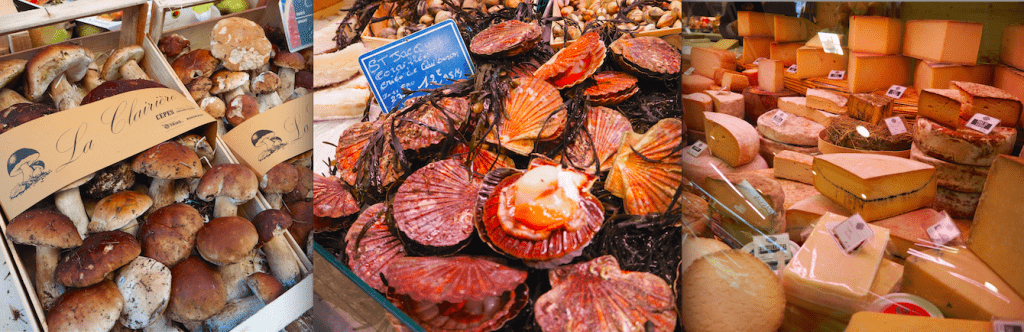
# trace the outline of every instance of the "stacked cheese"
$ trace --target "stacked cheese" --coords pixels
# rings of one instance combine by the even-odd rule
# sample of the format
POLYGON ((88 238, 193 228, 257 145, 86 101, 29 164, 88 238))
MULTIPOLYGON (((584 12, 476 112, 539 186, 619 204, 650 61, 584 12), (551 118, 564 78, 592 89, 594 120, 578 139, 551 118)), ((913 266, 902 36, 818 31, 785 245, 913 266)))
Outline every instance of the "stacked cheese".
POLYGON ((901 46, 904 42, 904 25, 899 19, 877 16, 850 16, 850 27, 849 46, 851 53, 846 78, 847 78, 849 90, 854 93, 870 92, 889 88, 892 85, 906 85, 910 84, 911 60, 900 54, 901 46))
POLYGON ((767 58, 780 61, 787 67, 797 62, 797 50, 803 46, 807 40, 819 30, 818 26, 804 18, 790 17, 780 15, 741 11, 737 15, 737 26, 738 34, 743 37, 743 48, 742 63, 750 63, 759 58, 767 58))
MULTIPOLYGON (((775 109, 760 116, 757 120, 757 130, 760 136, 760 155, 767 160, 773 160, 776 154, 782 151, 794 151, 807 154, 818 154, 817 143, 819 133, 823 130, 824 126, 812 120, 781 109, 775 109)), ((780 99, 779 106, 790 109, 801 108, 807 113, 811 111, 806 105, 806 97, 786 97, 780 99)))
POLYGON ((993 76, 993 86, 1004 90, 1021 100, 1024 100, 1024 25, 1012 25, 1004 28, 1001 42, 1000 55, 1000 60, 1003 64, 995 66, 993 76))
POLYGON ((688 94, 683 96, 684 121, 689 132, 691 139, 700 140, 705 140, 704 117, 704 112, 716 112, 730 115, 739 118, 743 118, 745 114, 745 104, 743 94, 728 91, 716 90, 707 90, 701 92, 688 94))
POLYGON ((906 32, 902 49, 904 55, 921 60, 917 65, 914 76, 914 87, 919 91, 930 88, 944 88, 952 81, 964 81, 982 84, 992 84, 993 71, 994 67, 987 65, 978 65, 977 61, 983 27, 983 23, 941 20, 911 20, 906 23, 906 32))
POLYGON ((713 89, 716 90, 721 89, 740 92, 750 84, 746 76, 736 71, 737 67, 735 54, 730 51, 709 47, 692 47, 690 55, 690 65, 695 69, 691 75, 683 75, 683 87, 684 93, 695 93, 713 89))
MULTIPOLYGON (((708 151, 704 151, 695 156, 689 153, 683 153, 683 176, 692 181, 703 186, 707 177, 721 172, 725 174, 767 168, 767 162, 758 154, 759 144, 757 130, 741 118, 724 113, 704 111, 700 125, 693 130, 704 130, 699 133, 690 133, 704 136, 708 145, 708 151)), ((688 104, 701 97, 690 95, 689 99, 684 96, 684 105, 688 104)), ((690 122, 698 120, 685 115, 691 111, 688 109, 684 116, 690 122)))
POLYGON ((955 218, 969 218, 974 215, 985 181, 988 169, 997 155, 1011 153, 1016 137, 1016 127, 1021 113, 1022 103, 1004 91, 990 86, 953 80, 948 89, 924 89, 920 94, 916 132, 910 158, 932 165, 936 168, 938 191, 934 205, 936 209, 946 211, 955 218), (977 112, 999 119, 999 123, 988 135, 963 126, 977 112))

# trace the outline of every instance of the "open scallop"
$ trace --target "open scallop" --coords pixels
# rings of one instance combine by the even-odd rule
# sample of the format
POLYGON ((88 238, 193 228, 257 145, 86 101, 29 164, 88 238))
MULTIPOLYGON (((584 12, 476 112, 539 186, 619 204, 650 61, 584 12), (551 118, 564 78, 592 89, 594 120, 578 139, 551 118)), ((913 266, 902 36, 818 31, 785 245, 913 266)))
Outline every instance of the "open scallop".
POLYGON ((606 107, 597 106, 589 109, 587 120, 587 129, 589 136, 582 133, 568 146, 567 153, 571 166, 592 172, 595 168, 595 155, 600 162, 600 170, 605 171, 611 168, 611 159, 619 148, 624 132, 630 132, 632 128, 628 119, 617 111, 606 107))
MULTIPOLYGON (((389 121, 387 116, 383 116, 372 122, 363 122, 356 124, 344 131, 340 137, 336 150, 335 160, 338 171, 339 178, 349 184, 354 185, 359 179, 361 170, 356 168, 358 160, 367 150, 369 140, 389 121)), ((379 173, 381 185, 387 185, 395 181, 399 176, 394 163, 395 155, 390 143, 391 136, 385 133, 384 143, 377 148, 383 149, 379 159, 379 173)))
POLYGON ((537 141, 554 139, 563 131, 566 119, 566 113, 563 106, 564 101, 555 87, 541 79, 529 77, 522 77, 514 81, 515 88, 509 94, 505 102, 505 113, 495 131, 489 132, 486 138, 488 142, 500 144, 501 146, 521 155, 528 155, 534 148, 537 141))
POLYGON ((380 277, 380 273, 393 261, 406 256, 405 250, 399 238, 393 234, 386 222, 386 206, 381 203, 369 207, 361 214, 349 229, 345 237, 346 243, 346 254, 348 258, 348 264, 352 271, 373 288, 382 292, 387 291, 380 277))
POLYGON ((659 37, 633 37, 627 34, 614 41, 609 47, 616 61, 623 69, 642 76, 658 79, 669 79, 680 75, 682 57, 680 50, 675 48, 659 37))
POLYGON ((559 51, 549 60, 534 72, 534 76, 547 81, 559 89, 564 89, 577 85, 593 75, 604 62, 606 55, 606 48, 604 42, 595 30, 584 34, 568 46, 559 51))
POLYGON ((505 155, 500 155, 489 150, 486 144, 480 143, 471 152, 469 147, 464 144, 458 144, 449 153, 465 164, 467 160, 471 160, 468 165, 473 172, 481 177, 493 169, 502 168, 515 168, 515 165, 511 158, 505 155))
POLYGON ((605 183, 605 189, 617 197, 623 198, 626 213, 637 215, 665 212, 683 178, 681 160, 682 122, 678 119, 670 118, 661 120, 641 135, 634 132, 627 132, 612 162, 612 168, 605 183))
POLYGON ((404 150, 420 150, 440 143, 450 132, 460 130, 465 124, 469 111, 470 106, 467 98, 448 97, 437 100, 437 107, 430 103, 426 103, 417 107, 417 109, 402 114, 395 118, 395 134, 404 150))
POLYGON ((479 32, 471 41, 469 47, 473 53, 486 56, 513 56, 521 54, 535 47, 541 39, 543 29, 539 25, 515 20, 511 20, 493 25, 479 32))
POLYGON ((410 175, 399 188, 392 203, 392 215, 402 238, 409 246, 410 250, 425 254, 434 254, 453 253, 468 244, 474 230, 474 221, 479 181, 472 177, 470 171, 455 159, 446 159, 429 164, 410 175))
POLYGON ((621 103, 639 92, 638 82, 637 78, 627 73, 610 71, 598 73, 593 76, 595 83, 586 89, 585 93, 590 99, 593 105, 605 106, 608 105, 615 105, 621 103))

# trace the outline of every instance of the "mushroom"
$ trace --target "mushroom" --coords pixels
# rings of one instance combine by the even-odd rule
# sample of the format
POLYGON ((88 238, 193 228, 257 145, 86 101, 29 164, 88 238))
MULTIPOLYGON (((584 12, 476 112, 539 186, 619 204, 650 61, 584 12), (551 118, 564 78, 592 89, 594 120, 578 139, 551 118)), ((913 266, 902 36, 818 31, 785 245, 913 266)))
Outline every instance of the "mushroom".
POLYGON ((4 110, 13 105, 21 103, 29 103, 31 102, 20 94, 15 91, 6 88, 2 88, 0 91, 0 110, 4 110))
POLYGON ((313 198, 313 195, 312 191, 314 174, 312 169, 301 167, 296 167, 299 176, 295 189, 284 195, 284 202, 289 203, 305 200, 309 200, 313 198))
POLYGON ((84 186, 80 187, 80 190, 84 190, 84 195, 91 198, 100 199, 111 195, 118 192, 130 189, 135 184, 135 174, 132 170, 130 160, 123 160, 100 170, 95 173, 93 179, 87 182, 84 186))
POLYGON ((220 311, 226 305, 226 293, 220 274, 211 266, 196 256, 192 256, 171 267, 172 280, 171 291, 166 315, 173 320, 187 324, 200 322, 207 319, 220 311))
POLYGON ((86 93, 89 93, 100 85, 105 82, 101 76, 99 72, 99 68, 95 60, 88 65, 86 74, 83 80, 83 86, 86 93))
POLYGON ((249 74, 245 72, 219 71, 212 76, 211 79, 213 83, 210 93, 213 94, 223 94, 223 100, 230 100, 234 97, 245 93, 244 89, 248 89, 249 78, 249 74))
POLYGON ((284 103, 275 91, 274 93, 270 93, 259 95, 258 100, 258 109, 259 113, 261 113, 278 106, 284 103))
POLYGON ((226 110, 225 111, 226 106, 223 100, 217 97, 210 96, 201 100, 200 105, 209 115, 215 118, 219 118, 224 117, 226 110))
POLYGON ((193 80, 200 77, 210 77, 213 73, 220 63, 220 60, 212 56, 211 51, 204 49, 198 49, 185 54, 174 60, 171 65, 176 74, 183 83, 187 85, 193 80))
POLYGON ((111 280, 103 280, 90 287, 71 290, 61 296, 50 310, 46 313, 46 323, 49 330, 54 332, 67 331, 107 331, 115 327, 124 304, 124 300, 116 285, 111 280))
POLYGON ((250 295, 250 290, 246 286, 246 278, 254 273, 269 271, 266 258, 260 250, 250 250, 250 252, 241 260, 232 264, 218 267, 227 291, 227 299, 232 300, 250 295))
POLYGON ((5 109, 0 116, 0 134, 4 133, 20 125, 41 117, 47 115, 57 112, 56 108, 50 105, 37 103, 30 103, 21 103, 13 105, 5 109))
POLYGON ((158 45, 161 52, 168 58, 172 59, 183 53, 184 50, 190 48, 190 41, 184 37, 178 34, 173 34, 168 36, 165 36, 159 40, 158 45))
POLYGON ((117 286, 126 303, 121 311, 119 323, 130 329, 141 329, 157 321, 167 307, 171 289, 171 272, 168 267, 153 259, 139 256, 119 271, 116 281, 117 286))
POLYGON ((78 82, 85 76, 88 66, 92 61, 88 50, 80 46, 65 44, 58 44, 45 47, 36 53, 28 62, 26 66, 26 76, 25 93, 30 100, 39 101, 49 85, 50 94, 59 110, 66 110, 79 106, 82 100, 82 94, 68 82, 78 82))
POLYGON ((138 80, 122 80, 108 81, 103 83, 99 86, 88 93, 82 100, 82 105, 86 105, 106 98, 133 91, 152 88, 166 88, 164 85, 150 80, 136 79, 138 80))
POLYGON ((10 83, 16 80, 25 70, 27 60, 15 59, 0 61, 0 88, 5 87, 10 83))
POLYGON ((280 79, 278 75, 270 71, 266 71, 255 75, 252 79, 250 87, 250 91, 257 95, 266 94, 271 92, 275 92, 280 85, 280 79))
POLYGON ((302 55, 298 53, 290 53, 284 52, 282 53, 278 53, 274 60, 274 64, 279 67, 278 74, 281 79, 281 84, 278 90, 278 95, 280 99, 285 100, 289 99, 293 93, 295 86, 295 81, 296 71, 301 70, 305 68, 305 61, 302 55))
POLYGON ((101 74, 106 81, 111 81, 123 78, 131 80, 138 79, 150 80, 147 74, 139 67, 138 63, 144 56, 144 50, 139 46, 133 45, 118 49, 109 56, 104 65, 101 74))
POLYGON ((154 321, 149 325, 142 329, 143 332, 185 332, 185 330, 177 327, 167 316, 162 314, 156 317, 154 321))
POLYGON ((8 238, 15 243, 36 246, 35 257, 36 276, 35 285, 37 295, 43 307, 47 309, 51 307, 56 299, 64 292, 64 287, 54 281, 54 270, 59 260, 59 250, 76 247, 82 245, 82 239, 71 220, 62 214, 51 210, 29 210, 13 218, 7 228, 8 238))
POLYGON ((146 222, 139 227, 138 238, 140 242, 142 255, 153 259, 167 266, 173 266, 185 259, 190 255, 194 246, 197 232, 203 227, 205 220, 196 209, 186 204, 175 203, 153 211, 147 218, 146 222))
POLYGON ((74 249, 63 257, 56 267, 54 273, 54 277, 57 282, 67 287, 85 287, 93 285, 103 280, 106 275, 127 264, 140 254, 141 248, 136 238, 124 232, 118 231, 109 231, 107 232, 95 233, 84 239, 82 246, 74 249))
POLYGON ((279 281, 269 274, 261 272, 257 272, 250 275, 246 278, 246 283, 252 292, 260 301, 264 305, 268 304, 276 299, 285 292, 285 287, 279 281))
POLYGON ((232 71, 248 71, 257 69, 268 63, 272 49, 272 45, 259 25, 249 20, 236 17, 230 17, 221 20, 212 28, 210 41, 211 51, 213 56, 223 61, 223 66, 232 71))
POLYGON ((227 106, 225 117, 230 124, 234 126, 238 126, 248 119, 260 114, 259 107, 257 99, 249 95, 242 94, 231 99, 227 106))
POLYGON ((260 187, 272 209, 282 209, 282 194, 290 192, 295 189, 299 178, 299 173, 295 166, 287 162, 283 162, 276 165, 260 178, 260 187))
POLYGON ((82 201, 79 187, 85 184, 94 177, 94 174, 90 174, 85 177, 78 180, 66 186, 54 194, 54 197, 57 209, 73 221, 83 239, 88 233, 88 228, 89 220, 82 201))
POLYGON ((98 202, 92 215, 92 220, 89 224, 89 232, 92 233, 116 230, 121 230, 134 236, 137 234, 138 222, 135 220, 148 210, 153 205, 153 200, 147 195, 131 191, 122 191, 106 197, 102 199, 98 202))
POLYGON ((291 163, 297 167, 301 168, 312 169, 313 150, 310 150, 291 158, 286 161, 291 163))
POLYGON ((245 166, 238 164, 222 164, 213 166, 201 180, 196 193, 199 198, 205 201, 215 200, 215 207, 214 218, 236 216, 238 206, 254 198, 257 192, 258 180, 253 172, 245 166))
POLYGON ((159 144, 136 156, 132 164, 133 171, 149 176, 153 179, 149 189, 149 195, 154 201, 152 208, 157 209, 170 204, 174 201, 173 190, 173 180, 178 179, 204 176, 204 170, 195 152, 177 142, 169 141, 159 144))
POLYGON ((210 96, 210 91, 212 88, 212 82, 209 78, 205 77, 198 77, 190 82, 189 84, 186 84, 186 88, 189 90, 190 94, 194 101, 199 101, 205 98, 210 96))
POLYGON ((186 134, 176 139, 177 142, 187 147, 197 154, 200 159, 206 159, 209 165, 214 156, 214 150, 206 139, 206 137, 194 134, 186 134))
POLYGON ((292 218, 292 225, 287 229, 300 247, 304 249, 307 253, 310 252, 308 245, 311 244, 311 236, 314 225, 313 202, 304 200, 292 203, 288 205, 289 213, 292 218))
POLYGON ((258 246, 262 248, 267 257, 272 274, 287 287, 296 284, 301 276, 300 263, 286 240, 282 235, 292 223, 292 218, 285 212, 275 209, 270 209, 261 212, 253 217, 253 222, 259 234, 259 241, 258 246))
POLYGON ((247 256, 249 252, 253 251, 259 238, 255 227, 246 219, 235 216, 229 216, 215 218, 203 226, 196 235, 196 248, 200 255, 207 261, 219 266, 224 266, 238 262, 247 256))
POLYGON ((231 330, 247 318, 259 311, 263 306, 255 296, 249 296, 247 297, 230 300, 227 303, 219 312, 203 322, 203 330, 209 332, 225 332, 231 330))

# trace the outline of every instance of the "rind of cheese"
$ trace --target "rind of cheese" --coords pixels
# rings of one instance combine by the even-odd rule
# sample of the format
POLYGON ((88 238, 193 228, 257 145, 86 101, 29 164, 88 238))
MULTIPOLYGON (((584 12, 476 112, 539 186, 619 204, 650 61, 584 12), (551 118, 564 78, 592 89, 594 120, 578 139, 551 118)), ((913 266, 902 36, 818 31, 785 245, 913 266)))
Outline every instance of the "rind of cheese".
POLYGON ((709 78, 696 74, 690 75, 682 75, 683 93, 689 94, 690 93, 696 93, 704 91, 710 89, 714 84, 713 79, 709 78))
POLYGON ((851 51, 858 52, 881 54, 899 54, 902 46, 904 25, 902 21, 898 19, 881 16, 851 16, 849 20, 849 46, 851 51))
POLYGON ((891 97, 871 94, 859 93, 850 96, 847 108, 847 115, 855 119, 874 124, 879 124, 884 119, 892 116, 892 110, 894 101, 891 97))
POLYGON ((756 121, 757 117, 771 110, 778 108, 778 99, 783 97, 796 96, 797 94, 790 90, 784 90, 780 92, 774 93, 763 90, 758 87, 752 86, 744 90, 743 94, 746 105, 746 115, 745 119, 752 121, 756 121))
POLYGON ((1000 119, 1000 126, 1016 127, 1018 123, 1024 105, 1017 98, 1005 91, 991 86, 969 82, 957 81, 952 81, 949 88, 954 88, 960 91, 962 103, 961 119, 968 120, 977 113, 988 115, 1000 119))
POLYGON ((772 37, 743 37, 743 52, 741 56, 741 63, 745 64, 754 62, 759 58, 770 58, 770 46, 773 41, 772 37))
POLYGON ((723 74, 721 86, 727 90, 737 92, 739 92, 751 85, 750 84, 748 77, 740 73, 727 72, 723 74))
POLYGON ((812 165, 814 157, 809 155, 790 151, 782 151, 774 156, 773 168, 774 168, 774 177, 796 181, 807 184, 813 185, 812 165))
MULTIPOLYGON (((801 146, 788 144, 776 141, 766 138, 762 135, 760 138, 760 148, 759 155, 767 161, 770 160, 774 161, 775 155, 783 151, 791 151, 809 155, 814 155, 821 154, 817 146, 801 146)), ((768 166, 772 166, 770 162, 768 166)))
POLYGON ((727 114, 742 119, 745 114, 745 102, 742 95, 743 94, 726 91, 708 90, 704 92, 713 99, 714 112, 727 114))
POLYGON ((994 66, 985 64, 979 65, 970 65, 940 64, 927 61, 919 61, 915 69, 914 82, 915 90, 920 91, 930 88, 944 88, 948 87, 951 81, 964 81, 990 85, 992 84, 994 66))
POLYGON ((987 135, 967 128, 955 129, 947 127, 923 117, 918 117, 915 128, 914 142, 921 151, 928 155, 941 160, 964 165, 983 166, 991 165, 994 159, 1000 154, 1011 154, 1016 137, 1016 128, 997 126, 987 135))
POLYGON ((974 216, 981 193, 969 193, 961 192, 938 186, 935 199, 931 206, 937 210, 945 211, 953 218, 969 219, 974 216))
POLYGON ((839 153, 816 156, 813 164, 815 189, 855 213, 859 213, 867 221, 879 220, 921 208, 931 204, 936 194, 935 168, 930 165, 904 158, 873 154, 839 153))
POLYGON ((799 201, 786 209, 785 219, 786 218, 787 231, 790 235, 790 239, 799 243, 803 243, 801 234, 806 228, 811 227, 820 218, 827 213, 831 213, 846 217, 852 215, 849 210, 823 195, 819 193, 799 201))
POLYGON ((804 18, 793 17, 778 15, 774 17, 774 42, 787 42, 804 41, 808 40, 810 32, 813 28, 811 22, 804 18))
POLYGON ((863 311, 853 315, 845 332, 895 332, 918 331, 943 332, 991 332, 993 328, 991 322, 956 319, 914 316, 863 311))
MULTIPOLYGON (((753 174, 772 179, 780 185, 783 191, 784 195, 783 209, 787 209, 798 202, 813 196, 821 194, 811 185, 808 185, 803 183, 774 177, 774 169, 770 168, 765 169, 762 169, 739 172, 741 174, 753 174)), ((780 224, 785 225, 785 223, 780 224)))
POLYGON ((750 254, 741 250, 727 250, 706 255, 695 261, 682 275, 679 289, 682 296, 681 307, 687 309, 681 311, 680 320, 682 327, 689 331, 776 331, 784 318, 785 298, 775 273, 762 262, 750 254))
POLYGON ((961 247, 953 250, 932 250, 916 251, 907 259, 904 280, 901 287, 901 292, 917 295, 936 305, 945 317, 952 318, 986 321, 993 319, 1014 320, 1024 319, 1024 300, 1017 294, 990 268, 971 251, 961 247))
POLYGON ((910 257, 907 252, 911 249, 919 250, 925 250, 932 242, 926 230, 945 217, 940 212, 930 208, 923 208, 895 216, 872 222, 871 224, 889 229, 890 233, 890 239, 895 246, 897 256, 904 258, 910 257))
POLYGON ((769 47, 770 59, 780 61, 787 67, 797 63, 797 50, 801 47, 803 47, 804 42, 772 42, 769 47))
POLYGON ((961 128, 965 122, 960 116, 961 110, 961 96, 959 91, 955 89, 925 89, 919 91, 918 116, 928 118, 947 127, 956 128, 961 128))
POLYGON ((693 262, 705 255, 732 249, 724 243, 713 238, 689 237, 682 243, 682 256, 679 272, 684 273, 693 262))
POLYGON ((845 114, 847 111, 848 98, 822 89, 808 89, 806 93, 807 102, 807 106, 813 109, 823 110, 824 111, 835 114, 845 114))
POLYGON ((738 11, 736 24, 738 36, 747 37, 774 37, 774 14, 769 14, 758 12, 742 11, 738 11))
POLYGON ((341 50, 331 53, 314 55, 313 61, 314 65, 317 69, 313 84, 314 88, 318 88, 327 86, 345 81, 361 72, 361 68, 358 61, 358 57, 369 50, 361 43, 355 43, 341 50))
POLYGON ((716 71, 720 69, 734 70, 736 66, 734 55, 732 52, 710 48, 699 47, 691 48, 691 66, 695 68, 695 72, 700 75, 710 78, 715 78, 716 71))
POLYGON ((692 93, 683 96, 683 119, 686 127, 692 130, 703 131, 704 129, 704 112, 713 112, 713 101, 711 97, 704 93, 692 93))
POLYGON ((911 72, 910 59, 901 55, 882 55, 852 52, 846 77, 849 89, 852 93, 863 93, 886 89, 893 85, 908 86, 912 77, 911 72))
POLYGON ((993 86, 1004 90, 1021 100, 1024 100, 1024 73, 1011 67, 1002 65, 997 65, 994 70, 993 77, 993 86))
POLYGON ((843 54, 828 53, 819 48, 803 46, 797 49, 796 57, 797 69, 796 77, 801 79, 805 78, 820 77, 827 77, 832 70, 846 70, 848 65, 849 51, 844 49, 843 54))
POLYGON ((779 99, 778 107, 783 111, 806 118, 825 126, 829 125, 834 118, 838 116, 837 114, 827 112, 812 108, 808 106, 808 97, 784 97, 779 99))
POLYGON ((775 109, 762 115, 757 119, 757 131, 766 138, 783 143, 807 147, 817 145, 818 135, 825 127, 809 119, 788 113, 787 119, 780 125, 774 124, 771 119, 778 113, 786 113, 779 109, 775 109))
POLYGON ((980 47, 983 27, 983 23, 943 20, 910 20, 905 23, 905 29, 902 54, 909 57, 941 63, 962 64, 972 65, 976 64, 980 47))
POLYGON ((1024 25, 1009 25, 1003 28, 1002 38, 1000 46, 1000 59, 1002 63, 1019 69, 1024 68, 1024 25))
POLYGON ((793 332, 843 332, 848 322, 844 321, 825 315, 814 312, 792 304, 787 304, 784 319, 780 331, 793 332))
POLYGON ((722 113, 704 113, 705 121, 704 126, 708 145, 713 155, 720 158, 731 166, 736 167, 749 163, 758 155, 759 136, 756 129, 742 119, 722 113))
POLYGON ((714 156, 707 152, 703 152, 697 158, 688 153, 683 153, 681 160, 683 164, 683 176, 698 185, 703 186, 707 177, 712 176, 717 176, 716 169, 722 173, 727 174, 768 168, 768 164, 761 156, 757 156, 753 161, 739 167, 734 168, 719 158, 714 156))
POLYGON ((916 145, 912 145, 910 159, 918 161, 934 166, 936 170, 937 185, 952 190, 969 193, 980 193, 984 186, 989 169, 989 166, 981 166, 963 165, 945 161, 929 156, 921 151, 916 145))
POLYGON ((1003 155, 996 158, 992 166, 979 202, 968 240, 968 248, 990 267, 1018 294, 1024 294, 1024 264, 1021 264, 1019 246, 1012 244, 1019 244, 1024 237, 1024 204, 1020 204, 1024 199, 1024 192, 1020 187, 1024 180, 1024 159, 1012 156, 1003 155))
POLYGON ((786 65, 782 61, 774 60, 761 60, 758 65, 758 87, 766 92, 775 93, 782 92, 784 89, 784 73, 786 69, 786 65))
POLYGON ((723 50, 727 50, 732 48, 736 46, 739 42, 738 40, 734 39, 722 39, 716 42, 715 42, 712 48, 723 50))

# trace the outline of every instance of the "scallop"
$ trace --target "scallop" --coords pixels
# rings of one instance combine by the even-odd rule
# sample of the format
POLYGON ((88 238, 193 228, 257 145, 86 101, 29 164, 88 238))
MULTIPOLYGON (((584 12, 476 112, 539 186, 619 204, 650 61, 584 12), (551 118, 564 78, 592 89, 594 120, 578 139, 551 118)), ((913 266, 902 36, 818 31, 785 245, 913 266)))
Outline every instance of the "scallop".
POLYGON ((666 281, 651 273, 627 271, 621 270, 615 257, 605 255, 586 262, 564 266, 548 272, 552 289, 539 297, 535 304, 535 319, 544 331, 673 331, 676 325, 675 298, 673 291, 666 281))
POLYGON ((459 131, 464 125, 469 112, 469 103, 467 98, 443 98, 437 101, 437 107, 430 103, 423 104, 415 110, 402 114, 401 112, 395 120, 395 134, 404 149, 409 150, 420 150, 440 143, 449 133, 459 131))
POLYGON ((599 73, 593 76, 595 83, 586 89, 585 93, 590 99, 592 104, 600 106, 613 105, 621 103, 639 92, 638 81, 634 76, 621 72, 608 71, 599 73))
POLYGON ((474 36, 470 43, 470 49, 473 53, 486 56, 513 56, 521 54, 534 48, 541 39, 542 28, 538 24, 527 23, 516 20, 511 20, 490 26, 474 36))
POLYGON ((614 195, 623 199, 626 213, 637 215, 652 213, 663 213, 668 207, 677 189, 683 182, 680 145, 682 138, 682 122, 678 119, 670 118, 661 120, 642 135, 634 132, 627 132, 612 162, 612 168, 605 183, 605 188, 614 195))
POLYGON ((571 166, 592 172, 595 168, 595 154, 600 162, 600 171, 606 171, 611 169, 611 159, 618 149, 624 132, 632 131, 631 125, 627 118, 617 111, 606 107, 597 106, 589 109, 587 120, 587 130, 589 137, 582 133, 568 146, 567 153, 568 159, 572 162, 571 166))
POLYGON ((597 32, 592 31, 585 34, 558 52, 549 60, 534 72, 534 76, 547 81, 559 89, 564 89, 577 85, 591 76, 603 65, 606 55, 606 47, 597 32))
POLYGON ((403 238, 413 242, 409 250, 422 249, 423 253, 453 252, 468 244, 474 230, 474 220, 479 180, 474 180, 469 170, 463 166, 461 162, 455 159, 446 159, 429 164, 410 175, 399 188, 392 203, 392 213, 396 226, 403 238))
POLYGON ((314 196, 313 205, 314 207, 313 212, 316 217, 329 218, 337 218, 354 214, 359 211, 359 204, 345 186, 336 178, 332 177, 328 178, 314 173, 314 183, 313 188, 314 196))
POLYGON ((382 292, 387 292, 379 275, 391 262, 406 256, 405 250, 399 238, 393 234, 386 222, 386 206, 382 202, 371 206, 363 212, 349 229, 345 236, 346 244, 346 254, 348 258, 348 264, 352 271, 371 287, 382 292))
POLYGON ((449 152, 449 153, 459 160, 465 163, 467 159, 472 159, 468 166, 473 173, 481 178, 486 174, 493 169, 502 168, 515 168, 515 165, 511 158, 505 155, 500 155, 489 150, 486 144, 480 143, 476 147, 471 154, 469 147, 464 144, 459 144, 449 152))
MULTIPOLYGON (((335 157, 339 178, 350 185, 356 184, 359 179, 360 171, 356 167, 358 159, 367 151, 367 144, 382 128, 389 118, 384 116, 372 122, 362 122, 354 125, 343 132, 339 139, 335 157)), ((396 170, 394 149, 391 148, 391 136, 384 132, 384 143, 376 147, 382 149, 378 166, 381 185, 387 185, 395 181, 400 176, 396 170)))
POLYGON ((505 113, 495 131, 490 132, 485 139, 489 142, 495 143, 509 150, 522 155, 530 154, 538 140, 549 140, 557 138, 564 129, 566 114, 563 105, 564 101, 555 87, 541 79, 529 77, 522 77, 514 81, 515 87, 508 95, 505 102, 505 113))
POLYGON ((632 37, 627 34, 612 43, 610 47, 615 60, 624 69, 635 74, 656 79, 670 79, 680 74, 682 57, 680 50, 675 48, 662 39, 655 37, 632 37))

